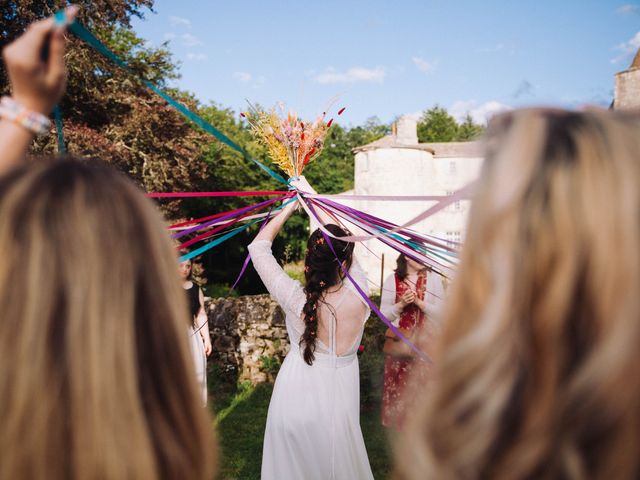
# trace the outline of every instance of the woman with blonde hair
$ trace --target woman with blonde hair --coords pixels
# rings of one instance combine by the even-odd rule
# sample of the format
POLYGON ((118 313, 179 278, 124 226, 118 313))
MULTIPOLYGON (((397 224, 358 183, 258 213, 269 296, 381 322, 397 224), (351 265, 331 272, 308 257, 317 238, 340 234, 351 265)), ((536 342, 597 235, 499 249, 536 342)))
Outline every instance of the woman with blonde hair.
POLYGON ((215 471, 215 450, 209 417, 202 408, 185 331, 188 324, 186 300, 176 271, 177 259, 161 219, 151 202, 126 178, 107 166, 71 160, 44 160, 20 167, 34 131, 46 124, 46 116, 64 91, 64 31, 50 20, 37 23, 4 51, 8 74, 12 82, 13 98, 2 103, 0 127, 0 226, 0 402, 0 479, 212 479, 215 471), (47 59, 40 54, 44 47, 50 49, 47 59))
POLYGON ((518 111, 497 117, 489 127, 486 158, 475 195, 460 266, 446 309, 443 331, 434 361, 436 381, 428 387, 423 408, 416 414, 398 448, 397 478, 408 479, 637 479, 640 475, 640 349, 640 119, 637 115, 600 111, 577 112, 539 109, 518 111))

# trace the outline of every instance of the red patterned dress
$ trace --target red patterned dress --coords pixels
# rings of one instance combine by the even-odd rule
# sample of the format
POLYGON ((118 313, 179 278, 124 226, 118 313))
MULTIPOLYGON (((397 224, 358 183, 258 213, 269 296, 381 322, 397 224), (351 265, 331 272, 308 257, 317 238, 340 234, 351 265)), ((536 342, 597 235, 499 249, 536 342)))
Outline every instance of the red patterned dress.
MULTIPOLYGON (((382 400, 382 424, 386 427, 401 428, 404 418, 406 406, 406 401, 404 394, 408 379, 416 361, 413 357, 399 357, 385 354, 383 391, 382 400)), ((423 328, 425 320, 425 314, 416 304, 409 304, 399 314, 399 328, 411 330, 423 328)), ((395 303, 398 303, 405 292, 411 289, 415 291, 420 299, 425 300, 426 284, 426 272, 420 272, 414 288, 407 280, 402 280, 395 274, 395 303)))

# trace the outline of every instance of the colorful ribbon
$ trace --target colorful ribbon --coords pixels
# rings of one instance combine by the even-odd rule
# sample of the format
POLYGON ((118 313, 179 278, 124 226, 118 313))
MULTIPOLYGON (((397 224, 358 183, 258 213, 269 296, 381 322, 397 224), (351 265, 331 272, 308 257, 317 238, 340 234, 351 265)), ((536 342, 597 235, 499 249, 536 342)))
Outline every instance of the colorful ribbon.
POLYGON ((55 126, 56 126, 57 141, 58 153, 63 154, 66 152, 64 134, 63 128, 63 124, 61 112, 59 105, 55 105, 53 110, 55 126))
POLYGON ((289 191, 220 191, 216 192, 157 192, 147 193, 146 196, 150 198, 180 198, 203 197, 234 197, 257 196, 263 196, 286 195, 289 191))
MULTIPOLYGON (((277 196, 275 198, 207 217, 171 225, 172 229, 186 227, 183 231, 172 234, 173 238, 180 238, 205 229, 210 229, 182 243, 179 247, 184 248, 209 238, 207 243, 180 257, 181 261, 192 259, 246 230, 261 220, 264 227, 274 212, 283 207, 274 208, 275 203, 282 200, 287 204, 297 198, 310 217, 317 220, 324 238, 337 258, 331 239, 336 237, 323 226, 316 209, 320 209, 340 223, 344 220, 367 234, 341 237, 339 240, 353 242, 377 239, 397 251, 426 265, 441 273, 451 272, 455 261, 455 250, 441 240, 431 236, 423 235, 408 228, 436 213, 456 201, 469 198, 474 188, 473 183, 449 196, 319 195, 296 191, 283 177, 248 154, 245 150, 208 122, 160 89, 157 85, 136 75, 126 62, 107 47, 85 27, 75 21, 68 26, 69 30, 103 56, 135 77, 141 83, 158 95, 187 119, 252 162, 277 181, 288 186, 291 191, 215 192, 157 192, 147 194, 151 198, 245 197, 256 196, 277 196), (436 201, 437 203, 402 225, 397 225, 337 202, 355 200, 407 202, 426 201, 436 201), (242 221, 248 222, 223 233, 222 231, 242 221), (269 212, 265 214, 256 213, 270 206, 269 212)), ((429 357, 404 336, 383 314, 351 276, 341 264, 342 271, 375 314, 424 361, 430 362, 429 357)), ((58 152, 64 153, 65 146, 62 117, 57 105, 53 110, 57 133, 58 152)), ((232 288, 236 287, 247 267, 251 256, 247 255, 237 279, 232 288)), ((55 13, 56 24, 64 24, 66 20, 64 11, 55 13)))
MULTIPOLYGON (((279 174, 254 158, 241 147, 223 133, 197 114, 192 111, 163 91, 153 83, 145 79, 139 77, 131 67, 121 58, 113 52, 96 37, 91 32, 78 22, 75 21, 67 27, 71 32, 90 46, 99 53, 109 60, 135 77, 141 83, 165 100, 169 105, 175 109, 186 118, 220 141, 238 152, 245 158, 251 161, 269 175, 280 183, 287 184, 287 181, 279 174)), ((63 10, 56 13, 55 19, 65 18, 63 10)))
MULTIPOLYGON (((431 359, 421 350, 407 338, 403 335, 401 331, 396 327, 386 317, 352 277, 349 272, 340 261, 336 253, 330 237, 325 233, 325 229, 320 229, 323 237, 329 246, 337 261, 345 277, 349 279, 352 284, 372 311, 390 328, 395 335, 412 349, 420 359, 431 364, 431 359)), ((311 202, 306 202, 303 197, 299 197, 300 201, 307 212, 317 221, 319 225, 322 225, 322 221, 316 212, 311 202)), ((341 239, 346 237, 339 237, 341 239)))
POLYGON ((240 228, 227 233, 224 235, 206 244, 201 247, 186 254, 181 256, 179 259, 180 262, 186 261, 198 256, 242 232, 257 222, 257 220, 249 223, 240 228))

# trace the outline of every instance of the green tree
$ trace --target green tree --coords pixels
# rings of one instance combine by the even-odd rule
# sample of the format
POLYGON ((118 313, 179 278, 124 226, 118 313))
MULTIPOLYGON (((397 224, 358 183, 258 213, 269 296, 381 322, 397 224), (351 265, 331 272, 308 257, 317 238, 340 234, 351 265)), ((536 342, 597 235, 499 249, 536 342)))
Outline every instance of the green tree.
POLYGON ((459 126, 455 118, 450 115, 446 109, 436 104, 435 106, 424 112, 422 117, 418 123, 417 131, 419 142, 448 142, 455 141, 458 137, 458 132, 459 126))
MULTIPOLYGON (((283 186, 250 163, 238 152, 210 138, 204 146, 198 161, 205 166, 205 173, 196 188, 207 191, 282 190, 283 186)), ((233 283, 247 254, 247 248, 258 227, 254 227, 225 242, 221 247, 211 249, 199 258, 205 269, 206 278, 212 283, 229 285, 233 283)), ((225 133, 256 159, 268 165, 270 164, 265 147, 253 139, 246 124, 240 121, 233 110, 215 104, 211 104, 201 108, 199 112, 202 117, 225 133)), ((245 198, 231 197, 185 199, 180 202, 179 211, 181 216, 187 218, 198 218, 248 205, 268 199, 256 197, 245 198)), ((295 225, 296 220, 292 219, 275 241, 273 248, 276 256, 281 257, 287 244, 304 237, 304 231, 298 232, 295 225), (297 233, 291 234, 292 229, 297 233)), ((253 268, 249 268, 238 288, 241 293, 256 293, 264 290, 253 268)), ((303 247, 298 247, 298 257, 303 247)))
MULTIPOLYGON (((199 161, 202 146, 211 140, 204 133, 194 129, 175 111, 167 107, 165 102, 149 91, 130 74, 117 67, 71 35, 67 57, 69 73, 67 92, 61 103, 67 147, 70 153, 99 158, 112 163, 130 176, 147 191, 170 191, 191 190, 203 180, 207 166, 199 161)), ((136 74, 167 89, 167 82, 178 77, 177 66, 165 46, 149 47, 132 30, 129 23, 132 16, 140 16, 153 5, 153 0, 82 0, 77 2, 81 7, 79 21, 86 25, 112 50, 127 61, 136 74)), ((29 23, 47 16, 66 5, 66 1, 59 0, 43 1, 20 0, 0 3, 0 42, 5 44, 18 36, 29 23)), ((53 153, 56 149, 55 135, 38 140, 34 147, 34 153, 53 153)), ((192 96, 173 90, 172 94, 190 107, 197 108, 197 103, 192 96)), ((0 92, 6 92, 8 86, 5 72, 0 70, 0 92)), ((176 201, 163 205, 169 214, 175 210, 176 201)))
MULTIPOLYGON (((323 151, 319 157, 307 166, 304 172, 310 183, 321 193, 339 193, 353 188, 354 162, 353 148, 372 142, 389 132, 389 127, 372 118, 366 121, 364 126, 347 128, 335 123, 328 133, 323 151)), ((256 168, 247 168, 245 160, 233 150, 211 143, 202 157, 208 165, 205 186, 211 190, 239 190, 279 189, 283 188, 256 168)), ((246 246, 255 234, 255 228, 226 242, 223 248, 214 248, 202 257, 208 279, 215 283, 228 283, 232 282, 247 252, 246 246)), ((201 109, 202 115, 209 121, 215 124, 259 160, 268 165, 272 164, 264 147, 253 139, 246 125, 238 120, 231 110, 213 105, 201 109)), ((273 250, 276 257, 282 259, 287 248, 289 260, 297 261, 303 258, 309 231, 309 218, 303 213, 292 216, 274 242, 273 250)), ((184 216, 201 217, 219 211, 227 210, 249 204, 247 200, 234 198, 184 200, 181 207, 184 216)), ((249 268, 238 289, 243 293, 255 293, 263 290, 261 284, 252 268, 249 268)))
POLYGON ((418 123, 418 137, 420 142, 441 142, 464 141, 471 141, 477 139, 484 131, 484 127, 474 122, 470 114, 466 115, 463 122, 459 124, 454 117, 449 114, 447 110, 442 107, 437 105, 424 112, 422 117, 418 123))
MULTIPOLYGON (((137 81, 135 77, 112 64, 82 42, 70 36, 67 58, 69 80, 66 94, 61 103, 69 153, 100 158, 115 165, 147 191, 202 191, 282 189, 280 185, 236 152, 190 124, 179 114, 137 81)), ((81 7, 79 21, 88 26, 108 47, 125 60, 139 76, 152 81, 221 130, 258 160, 270 164, 265 147, 253 139, 245 123, 231 110, 215 104, 203 106, 190 94, 169 88, 169 81, 179 77, 178 67, 165 45, 149 47, 130 27, 131 16, 141 17, 153 7, 153 0, 80 0, 75 2, 81 7)), ((375 140, 389 132, 389 127, 372 117, 362 126, 347 128, 335 124, 329 132, 324 150, 305 172, 311 183, 322 193, 338 193, 353 188, 354 148, 375 140)), ((20 0, 12 2, 0 2, 0 46, 16 38, 32 22, 50 15, 67 3, 62 0, 39 1, 20 0)), ((233 281, 247 252, 246 247, 255 233, 255 227, 230 240, 221 248, 214 248, 200 258, 206 276, 211 282, 228 284, 233 281)), ((251 199, 235 198, 190 199, 158 202, 168 217, 175 219, 198 218, 247 205, 263 199, 252 197, 251 199)), ((301 214, 292 218, 274 243, 274 253, 281 259, 287 246, 291 260, 302 259, 308 234, 308 218, 301 214)), ((253 293, 263 288, 250 268, 239 290, 244 293, 253 293)), ((56 152, 56 142, 53 134, 38 141, 33 149, 36 154, 56 152)), ((8 90, 6 74, 0 67, 0 94, 8 90)))
POLYGON ((482 125, 476 124, 470 114, 467 113, 463 122, 459 125, 457 139, 459 141, 470 141, 475 140, 484 132, 484 128, 482 125))

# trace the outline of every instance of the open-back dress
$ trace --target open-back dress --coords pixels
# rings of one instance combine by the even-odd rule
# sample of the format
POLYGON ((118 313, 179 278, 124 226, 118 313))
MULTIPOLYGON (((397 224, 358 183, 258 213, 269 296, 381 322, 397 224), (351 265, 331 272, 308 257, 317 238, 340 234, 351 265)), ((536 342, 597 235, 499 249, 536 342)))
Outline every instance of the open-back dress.
MULTIPOLYGON (((360 426, 358 349, 369 313, 369 308, 348 279, 329 290, 318 304, 318 330, 314 362, 309 366, 302 357, 303 346, 299 345, 304 329, 302 308, 307 300, 302 285, 287 275, 272 256, 270 240, 253 241, 249 248, 253 264, 269 292, 285 312, 287 330, 291 346, 276 379, 268 413, 263 449, 261 480, 348 480, 373 479, 360 426)), ((348 272, 365 292, 366 277, 355 261, 348 272)))

